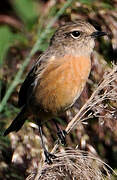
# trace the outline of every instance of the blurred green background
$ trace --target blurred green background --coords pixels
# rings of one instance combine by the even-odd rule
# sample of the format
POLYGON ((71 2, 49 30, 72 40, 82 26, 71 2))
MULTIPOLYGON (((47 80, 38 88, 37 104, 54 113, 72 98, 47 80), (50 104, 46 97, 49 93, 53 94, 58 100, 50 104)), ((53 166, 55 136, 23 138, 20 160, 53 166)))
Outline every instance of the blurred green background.
MULTIPOLYGON (((58 122, 63 129, 65 128, 67 124, 74 115, 77 110, 84 104, 93 91, 94 89, 101 79, 106 69, 110 68, 112 62, 116 63, 117 57, 117 0, 67 0, 4 0, 0 5, 0 180, 21 180, 26 178, 31 172, 37 168, 41 155, 40 139, 38 135, 38 131, 30 121, 27 121, 21 130, 17 133, 12 133, 7 137, 2 137, 3 133, 19 111, 17 104, 18 92, 21 85, 32 65, 46 48, 48 47, 50 38, 58 26, 68 21, 79 19, 83 19, 88 21, 95 26, 99 30, 107 31, 110 35, 110 38, 105 37, 101 39, 97 40, 95 51, 92 57, 92 71, 90 75, 90 79, 85 88, 79 101, 75 105, 70 112, 67 113, 67 116, 59 117, 58 122)), ((82 140, 85 140, 86 144, 86 150, 91 151, 89 147, 93 147, 100 157, 115 170, 117 169, 117 114, 115 114, 114 118, 103 119, 97 118, 89 120, 89 124, 87 126, 82 124, 75 129, 67 138, 67 145, 74 147, 77 145, 82 149, 82 140), (100 125, 99 121, 103 121, 103 126, 100 125)), ((55 136, 56 130, 53 123, 48 121, 43 128, 49 150, 51 150, 57 137, 55 136)))

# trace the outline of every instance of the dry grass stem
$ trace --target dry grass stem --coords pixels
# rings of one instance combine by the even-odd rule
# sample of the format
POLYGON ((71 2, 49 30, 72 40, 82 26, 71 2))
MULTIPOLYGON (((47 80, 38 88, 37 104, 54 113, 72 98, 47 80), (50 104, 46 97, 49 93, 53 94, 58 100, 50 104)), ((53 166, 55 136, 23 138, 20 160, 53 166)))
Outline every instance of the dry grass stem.
POLYGON ((110 173, 108 169, 112 170, 110 167, 98 158, 91 154, 86 152, 77 150, 78 149, 72 150, 73 149, 69 150, 66 150, 62 152, 56 154, 57 157, 54 161, 53 159, 53 164, 51 165, 44 164, 41 170, 36 173, 32 173, 26 180, 68 180, 91 180, 89 179, 96 180, 102 180, 106 178, 109 179, 111 179, 111 177, 110 173))

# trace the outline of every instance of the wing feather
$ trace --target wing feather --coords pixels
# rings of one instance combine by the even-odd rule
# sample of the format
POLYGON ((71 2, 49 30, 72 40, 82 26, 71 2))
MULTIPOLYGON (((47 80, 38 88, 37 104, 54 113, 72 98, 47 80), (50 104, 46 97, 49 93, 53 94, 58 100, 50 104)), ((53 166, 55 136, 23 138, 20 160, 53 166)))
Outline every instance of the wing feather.
POLYGON ((31 96, 34 87, 34 83, 36 75, 35 74, 37 68, 38 67, 34 66, 33 67, 28 74, 22 85, 20 89, 19 94, 18 106, 21 107, 27 103, 27 99, 29 94, 29 91, 31 96))

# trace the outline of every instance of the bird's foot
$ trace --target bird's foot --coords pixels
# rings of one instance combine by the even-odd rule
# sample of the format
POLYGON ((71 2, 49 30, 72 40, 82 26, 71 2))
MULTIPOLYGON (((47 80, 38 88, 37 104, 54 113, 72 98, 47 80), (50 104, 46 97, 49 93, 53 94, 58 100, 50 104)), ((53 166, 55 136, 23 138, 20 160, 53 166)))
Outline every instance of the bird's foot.
POLYGON ((44 151, 45 157, 45 162, 48 164, 52 164, 52 159, 55 159, 57 157, 55 155, 48 152, 49 151, 44 151))

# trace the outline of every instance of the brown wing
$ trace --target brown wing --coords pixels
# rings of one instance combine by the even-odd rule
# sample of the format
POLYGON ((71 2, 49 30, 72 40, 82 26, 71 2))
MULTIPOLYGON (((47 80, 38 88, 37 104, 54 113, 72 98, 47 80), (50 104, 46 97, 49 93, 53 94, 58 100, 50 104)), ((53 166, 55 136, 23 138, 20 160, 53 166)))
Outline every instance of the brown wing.
POLYGON ((27 103, 27 99, 29 95, 30 96, 31 95, 35 84, 34 85, 36 74, 35 76, 36 69, 37 71, 37 66, 34 65, 33 67, 28 74, 22 85, 20 89, 19 94, 18 106, 21 107, 27 103))
POLYGON ((36 79, 38 75, 44 67, 48 61, 48 60, 51 56, 51 54, 54 54, 53 49, 51 49, 51 47, 47 49, 39 58, 30 71, 27 76, 23 83, 19 92, 19 97, 18 106, 21 107, 26 104, 30 96, 32 95, 34 88, 35 87, 37 82, 36 79))

